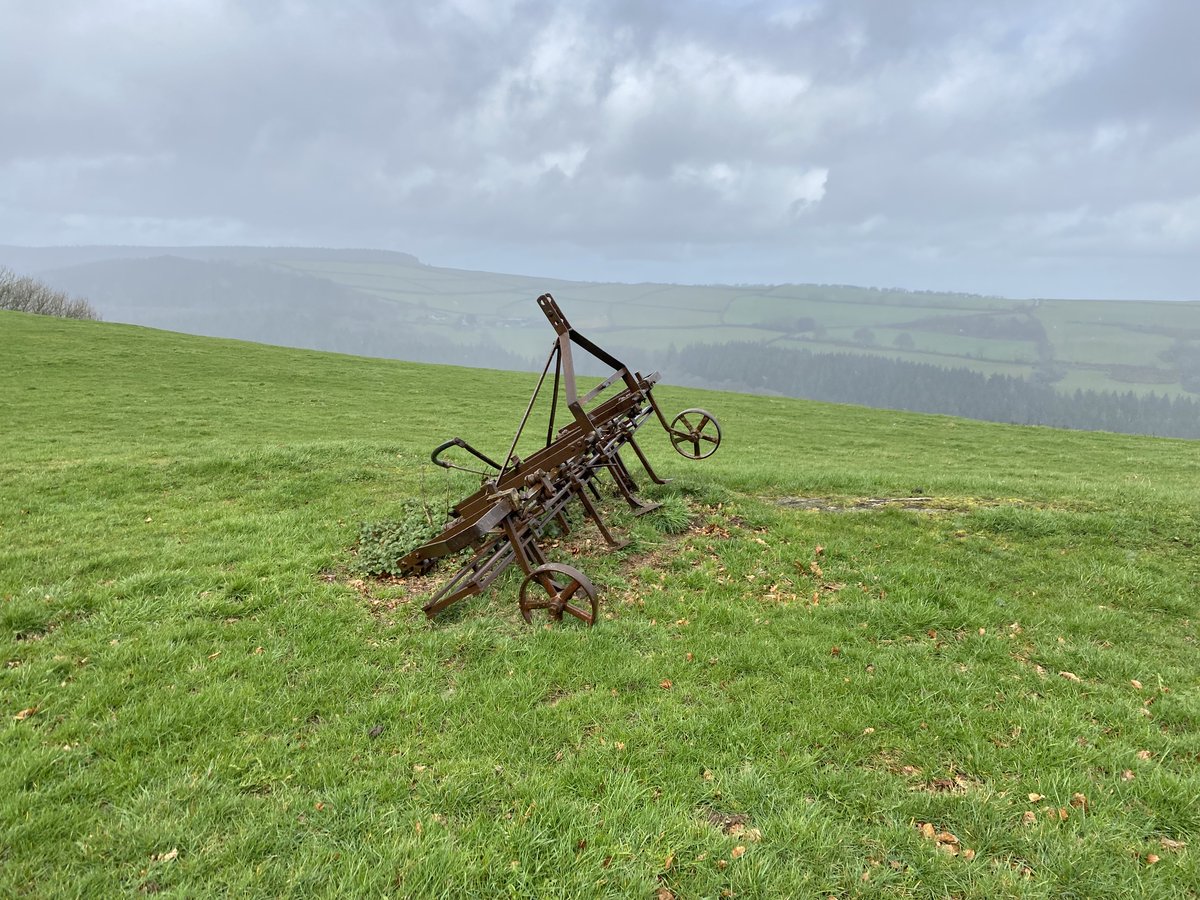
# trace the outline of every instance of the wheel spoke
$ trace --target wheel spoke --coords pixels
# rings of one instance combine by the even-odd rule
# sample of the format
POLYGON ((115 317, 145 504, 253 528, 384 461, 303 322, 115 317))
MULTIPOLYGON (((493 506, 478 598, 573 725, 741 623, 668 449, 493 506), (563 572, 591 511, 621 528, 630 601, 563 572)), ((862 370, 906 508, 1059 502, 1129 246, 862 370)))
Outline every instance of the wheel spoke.
POLYGON ((567 605, 564 610, 589 625, 593 624, 594 618, 590 609, 582 609, 572 605, 567 605))
POLYGON ((530 572, 521 586, 519 601, 520 611, 526 622, 534 624, 534 612, 545 609, 548 620, 561 622, 564 611, 590 626, 594 624, 596 617, 595 588, 584 574, 570 565, 559 563, 546 563, 530 572), (582 597, 583 603, 571 603, 572 598, 578 601, 582 597))

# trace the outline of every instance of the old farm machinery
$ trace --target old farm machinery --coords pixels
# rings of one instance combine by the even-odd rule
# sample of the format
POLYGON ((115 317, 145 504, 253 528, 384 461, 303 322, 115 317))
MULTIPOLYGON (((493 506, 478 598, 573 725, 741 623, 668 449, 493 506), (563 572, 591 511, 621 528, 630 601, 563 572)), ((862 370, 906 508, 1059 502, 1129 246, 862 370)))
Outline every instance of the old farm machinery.
POLYGON ((572 328, 553 297, 547 293, 536 300, 555 331, 556 339, 507 454, 499 463, 457 437, 438 446, 430 456, 435 464, 482 474, 482 487, 450 509, 451 519, 437 537, 411 551, 399 561, 404 574, 426 574, 441 558, 469 550, 470 555, 460 569, 422 608, 430 618, 457 601, 484 591, 514 562, 526 573, 519 591, 519 609, 530 624, 539 610, 555 621, 568 614, 591 626, 598 616, 598 592, 586 575, 573 566, 548 561, 539 543, 553 524, 561 534, 569 530, 566 512, 571 501, 577 501, 611 549, 624 546, 604 522, 597 505, 601 497, 595 480, 605 471, 636 516, 661 505, 644 501, 619 451, 628 446, 653 482, 664 485, 635 439, 638 428, 653 414, 665 429, 674 448, 688 459, 705 459, 717 450, 722 436, 718 421, 703 409, 685 409, 668 422, 651 393, 660 376, 637 373, 572 328), (553 384, 544 445, 522 460, 515 452, 552 366, 553 384), (611 369, 610 375, 580 397, 571 350, 575 345, 611 369), (450 448, 460 448, 488 468, 482 471, 464 467, 442 457, 450 448), (571 418, 556 431, 560 389, 571 418))

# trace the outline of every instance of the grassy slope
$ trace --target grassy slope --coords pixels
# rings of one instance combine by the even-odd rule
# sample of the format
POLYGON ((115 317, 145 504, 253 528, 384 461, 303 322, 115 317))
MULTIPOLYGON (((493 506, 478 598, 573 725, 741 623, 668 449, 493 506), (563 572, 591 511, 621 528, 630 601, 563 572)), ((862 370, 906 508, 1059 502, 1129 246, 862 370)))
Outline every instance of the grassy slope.
POLYGON ((774 399, 664 389, 665 407, 702 404, 721 416, 727 443, 706 463, 686 463, 649 432, 643 442, 705 527, 672 538, 605 505, 637 541, 627 552, 575 560, 603 587, 605 619, 594 629, 528 630, 515 613, 515 577, 427 625, 412 585, 353 584, 347 571, 357 522, 388 517, 406 496, 456 497, 470 488, 422 465, 430 446, 454 433, 502 451, 530 387, 530 376, 416 366, 0 313, 5 360, 0 447, 0 894, 103 895, 141 891, 439 895, 650 896, 662 886, 682 896, 1032 894, 1188 895, 1200 885, 1197 848, 1164 849, 1161 840, 1193 842, 1200 827, 1200 680, 1196 668, 1198 444, 1012 427, 774 399), (940 513, 885 508, 843 513, 779 508, 771 497, 826 497, 833 503, 919 493, 939 498, 940 513), (952 832, 975 859, 939 852, 917 825, 952 832), (729 834, 721 814, 749 817, 729 834))

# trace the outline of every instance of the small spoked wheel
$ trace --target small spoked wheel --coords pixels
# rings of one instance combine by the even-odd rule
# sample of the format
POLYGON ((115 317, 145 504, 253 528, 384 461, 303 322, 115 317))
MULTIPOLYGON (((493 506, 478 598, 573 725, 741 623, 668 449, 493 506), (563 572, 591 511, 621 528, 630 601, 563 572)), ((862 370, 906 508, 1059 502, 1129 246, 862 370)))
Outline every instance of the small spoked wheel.
POLYGON ((550 620, 561 621, 565 612, 592 627, 598 615, 598 601, 596 589, 587 576, 572 566, 556 563, 548 563, 535 568, 525 579, 520 587, 519 602, 521 614, 527 623, 533 624, 535 611, 544 610, 550 620))
POLYGON ((721 431, 719 423, 711 413, 699 408, 690 408, 682 411, 673 419, 669 432, 671 442, 676 451, 687 458, 696 460, 708 458, 718 449, 721 439, 721 431))

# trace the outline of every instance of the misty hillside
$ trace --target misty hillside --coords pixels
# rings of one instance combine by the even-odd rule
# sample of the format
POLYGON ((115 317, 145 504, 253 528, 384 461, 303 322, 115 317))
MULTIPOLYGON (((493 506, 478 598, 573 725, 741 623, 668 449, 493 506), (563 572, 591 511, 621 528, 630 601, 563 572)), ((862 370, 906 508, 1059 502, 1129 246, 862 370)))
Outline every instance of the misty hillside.
POLYGON ((36 275, 55 287, 87 297, 107 320, 198 334, 381 357, 516 369, 540 368, 553 335, 532 300, 546 290, 555 293, 574 326, 638 368, 649 371, 669 362, 675 378, 688 384, 968 416, 998 421, 1191 437, 1200 436, 1194 399, 1200 395, 1200 303, 1064 300, 1020 301, 991 296, 836 285, 698 285, 593 283, 427 266, 412 255, 388 251, 234 247, 158 248, 136 247, 0 248, 0 264, 36 275))

